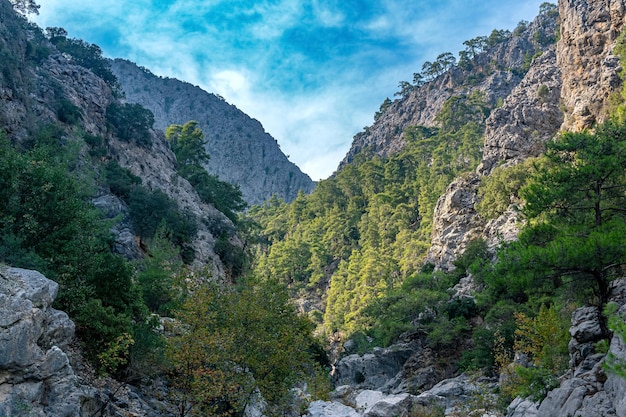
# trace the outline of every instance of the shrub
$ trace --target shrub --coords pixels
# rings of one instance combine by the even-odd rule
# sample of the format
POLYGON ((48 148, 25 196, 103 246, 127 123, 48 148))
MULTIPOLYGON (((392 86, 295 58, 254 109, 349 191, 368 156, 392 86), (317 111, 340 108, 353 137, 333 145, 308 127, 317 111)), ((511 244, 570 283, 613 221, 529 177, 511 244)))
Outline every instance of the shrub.
POLYGON ((128 142, 133 142, 141 146, 150 146, 152 142, 150 129, 151 130, 154 124, 154 116, 151 111, 138 104, 125 103, 125 104, 112 103, 107 108, 106 119, 110 127, 120 140, 128 142))

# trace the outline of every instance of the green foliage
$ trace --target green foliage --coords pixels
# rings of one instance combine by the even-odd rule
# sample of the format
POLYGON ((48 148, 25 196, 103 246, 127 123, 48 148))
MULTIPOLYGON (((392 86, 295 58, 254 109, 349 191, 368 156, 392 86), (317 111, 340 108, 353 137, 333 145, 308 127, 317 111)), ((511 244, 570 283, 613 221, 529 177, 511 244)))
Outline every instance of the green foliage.
POLYGON ((121 167, 115 160, 110 160, 105 167, 105 177, 106 181, 109 186, 111 193, 119 197, 127 203, 129 203, 132 190, 137 186, 141 184, 141 179, 133 174, 128 170, 121 167))
POLYGON ((183 125, 172 125, 167 128, 166 133, 166 137, 174 154, 176 155, 179 166, 179 172, 181 176, 186 177, 184 170, 199 166, 209 161, 210 157, 205 148, 207 143, 204 139, 203 133, 197 126, 197 122, 193 121, 189 121, 183 125))
POLYGON ((140 146, 150 146, 152 143, 150 130, 152 129, 154 122, 154 116, 152 112, 138 104, 124 103, 125 104, 112 103, 107 107, 106 118, 111 130, 121 140, 129 142, 133 142, 140 146))
POLYGON ((399 300, 402 281, 418 273, 429 245, 433 213, 437 200, 451 180, 463 172, 472 170, 479 163, 483 124, 488 111, 481 95, 474 95, 452 98, 438 118, 446 128, 412 126, 405 131, 406 148, 398 155, 387 159, 371 158, 345 167, 332 178, 321 182, 310 196, 301 194, 288 206, 276 199, 268 201, 263 207, 252 207, 248 213, 262 228, 254 240, 258 242, 255 270, 260 276, 272 276, 289 286, 294 295, 303 290, 325 292, 329 285, 323 324, 325 333, 340 331, 347 337, 354 332, 371 330, 377 340, 388 343, 402 332, 410 329, 411 318, 403 322, 405 317, 424 312, 422 300, 448 299, 445 288, 437 286, 428 294, 417 294, 404 302, 399 300), (393 312, 386 316, 385 309, 393 312))
POLYGON ((392 103, 392 101, 387 97, 383 102, 380 107, 378 111, 375 113, 374 118, 375 121, 379 120, 382 115, 383 115, 392 103))
POLYGON ((503 214, 513 204, 516 209, 521 201, 519 195, 519 191, 525 184, 533 168, 533 159, 528 159, 522 163, 504 168, 500 167, 496 168, 490 175, 482 178, 478 191, 478 195, 480 200, 476 205, 476 209, 484 218, 488 220, 496 218, 503 214))
POLYGON ((307 320, 297 315, 289 301, 283 286, 275 283, 247 281, 237 289, 210 284, 195 291, 179 312, 178 317, 185 325, 186 331, 168 341, 168 355, 172 364, 171 379, 182 409, 190 410, 190 415, 242 415, 243 411, 256 397, 257 388, 268 405, 270 414, 279 415, 289 407, 292 396, 291 389, 296 382, 319 380, 318 368, 315 364, 310 353, 314 342, 311 336, 312 326, 307 320))
POLYGON ((0 139, 0 261, 14 266, 37 269, 60 284, 56 307, 66 311, 75 322, 77 334, 82 342, 87 356, 102 372, 115 373, 137 362, 135 352, 139 349, 148 350, 158 342, 139 335, 148 312, 142 299, 142 292, 133 279, 133 269, 125 260, 111 252, 110 222, 102 221, 98 212, 89 202, 91 195, 82 183, 95 180, 82 177, 94 172, 81 170, 75 160, 81 140, 67 136, 65 132, 54 126, 44 129, 25 142, 29 149, 19 153, 6 139, 0 139), (132 339, 136 342, 132 347, 128 341, 132 339))
MULTIPOLYGON (((197 226, 195 217, 192 213, 185 211, 180 211, 176 202, 171 199, 163 192, 159 190, 151 191, 143 187, 134 187, 129 199, 129 213, 133 223, 133 227, 138 236, 143 239, 150 239, 154 237, 157 230, 163 224, 169 233, 168 237, 174 244, 184 250, 195 236, 197 232, 197 226)), ((191 259, 185 259, 186 263, 194 259, 192 255, 191 259)))
POLYGON ((177 157, 178 167, 178 173, 190 183, 204 202, 212 204, 234 222, 237 221, 237 213, 247 207, 238 186, 219 180, 217 176, 210 175, 202 165, 208 162, 210 157, 205 148, 206 143, 203 133, 197 126, 197 122, 191 120, 183 125, 170 125, 166 131, 166 137, 172 150, 177 157))
MULTIPOLYGON (((617 304, 613 303, 608 303, 604 311, 605 316, 608 317, 608 326, 614 335, 613 337, 621 339, 621 343, 626 342, 626 321, 623 315, 618 310, 617 304)), ((607 357, 605 364, 606 369, 626 379, 626 362, 623 358, 619 358, 610 352, 607 357)), ((608 343, 605 339, 605 354, 609 349, 608 343)), ((600 351, 598 348, 598 344, 595 345, 596 351, 600 351)))
POLYGON ((536 318, 530 318, 522 313, 515 313, 517 327, 515 335, 514 351, 526 354, 533 365, 526 367, 509 365, 503 372, 502 394, 509 399, 518 396, 536 401, 541 401, 549 391, 559 386, 558 377, 567 369, 569 357, 568 352, 568 344, 570 337, 568 330, 569 322, 568 317, 559 316, 556 306, 552 305, 549 309, 542 305, 536 318))
POLYGON ((183 290, 180 286, 176 277, 182 267, 180 256, 180 250, 168 239, 168 230, 163 222, 152 239, 148 242, 149 255, 139 263, 136 277, 141 289, 144 302, 151 312, 166 316, 171 313, 171 309, 180 302, 180 294, 183 290))
POLYGON ((225 269, 225 272, 228 278, 232 280, 240 276, 247 270, 249 262, 247 253, 240 247, 230 242, 226 235, 221 235, 215 243, 214 249, 215 253, 219 256, 225 269))
POLYGON ((79 109, 72 102, 65 98, 61 98, 56 102, 58 120, 65 124, 72 125, 77 123, 82 120, 82 115, 79 109))

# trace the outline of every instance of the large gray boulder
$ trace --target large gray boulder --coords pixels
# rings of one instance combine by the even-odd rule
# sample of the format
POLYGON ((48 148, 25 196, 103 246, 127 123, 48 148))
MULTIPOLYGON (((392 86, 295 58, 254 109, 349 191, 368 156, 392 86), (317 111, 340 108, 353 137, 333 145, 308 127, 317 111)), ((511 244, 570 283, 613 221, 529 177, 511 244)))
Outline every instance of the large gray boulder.
POLYGON ((51 307, 58 290, 59 285, 35 271, 3 267, 0 271, 0 415, 57 416, 77 417, 96 410, 95 390, 80 384, 69 362, 68 357, 62 349, 72 340, 74 333, 74 325, 66 314, 51 307))
POLYGON ((353 354, 342 358, 335 366, 333 373, 333 381, 335 386, 350 385, 356 386, 362 389, 381 389, 397 375, 402 370, 405 363, 419 348, 419 345, 415 343, 401 343, 385 349, 378 348, 374 348, 372 353, 368 353, 363 355, 353 354))

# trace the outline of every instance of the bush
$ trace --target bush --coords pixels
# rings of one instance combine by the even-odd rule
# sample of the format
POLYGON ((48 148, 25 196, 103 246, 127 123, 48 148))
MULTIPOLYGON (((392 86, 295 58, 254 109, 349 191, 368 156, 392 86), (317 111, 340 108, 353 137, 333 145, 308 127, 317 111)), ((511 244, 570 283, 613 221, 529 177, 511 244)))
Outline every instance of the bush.
POLYGON ((72 102, 65 98, 60 98, 62 99, 57 100, 56 107, 57 116, 60 121, 65 124, 72 125, 76 124, 82 120, 82 115, 78 107, 73 104, 72 102))
POLYGON ((505 168, 501 167, 494 169, 491 175, 482 178, 478 191, 479 201, 476 205, 476 209, 482 217, 488 220, 496 218, 505 213, 510 206, 520 203, 519 191, 526 183, 532 172, 535 159, 530 158, 519 164, 505 168))
POLYGON ((107 108, 106 119, 110 127, 120 140, 128 142, 133 142, 140 146, 150 146, 152 142, 150 129, 151 130, 154 124, 154 116, 151 111, 138 104, 125 103, 125 104, 112 103, 107 108))
POLYGON ((105 167, 105 179, 112 193, 128 203, 130 202, 131 191, 141 183, 141 179, 133 174, 127 169, 123 168, 115 161, 110 161, 105 167))

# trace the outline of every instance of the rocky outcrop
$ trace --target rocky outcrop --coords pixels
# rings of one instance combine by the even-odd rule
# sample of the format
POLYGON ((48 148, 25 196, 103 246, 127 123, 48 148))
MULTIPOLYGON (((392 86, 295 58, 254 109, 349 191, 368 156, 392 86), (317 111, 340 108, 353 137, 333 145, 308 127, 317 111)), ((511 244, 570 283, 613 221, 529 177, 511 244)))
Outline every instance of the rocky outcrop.
POLYGON ((556 65, 556 55, 553 47, 534 60, 526 76, 504 101, 502 107, 495 109, 486 120, 483 159, 475 173, 455 180, 438 201, 434 213, 432 244, 428 256, 428 261, 446 270, 453 268, 452 261, 460 255, 471 240, 481 238, 488 242, 490 247, 515 238, 518 230, 516 213, 512 207, 499 218, 487 222, 475 211, 475 204, 479 202, 478 188, 482 176, 489 175, 495 167, 513 165, 543 152, 545 143, 556 134, 563 120, 559 104, 561 77, 559 69, 556 65))
MULTIPOLYGON (((552 390, 540 404, 519 398, 511 404, 507 416, 512 417, 532 417, 571 416, 585 417, 608 416, 626 417, 626 379, 606 370, 605 363, 607 354, 595 352, 595 342, 606 338, 607 334, 602 324, 599 309, 593 305, 577 309, 572 316, 572 325, 570 329, 571 340, 569 344, 570 360, 570 373, 562 381, 559 388, 552 390)), ((610 300, 620 306, 617 313, 626 318, 626 278, 612 282, 610 300)), ((618 361, 626 361, 626 343, 615 334, 610 341, 609 353, 618 361)))
POLYGON ((588 0, 559 0, 559 6, 561 38, 557 47, 557 63, 563 74, 563 86, 561 94, 562 103, 566 110, 563 129, 577 131, 592 127, 594 123, 603 121, 608 115, 610 96, 622 83, 619 75, 620 65, 618 57, 613 54, 617 39, 621 32, 626 18, 626 6, 623 0, 592 1, 588 0))
POLYGON ((445 270, 454 269, 452 263, 464 249, 470 241, 481 236, 481 232, 484 222, 475 209, 478 198, 477 194, 480 181, 480 177, 474 173, 465 177, 456 178, 448 187, 444 195, 440 197, 435 208, 434 214, 432 239, 427 261, 445 270))
POLYGON ((0 414, 9 416, 16 415, 42 416, 77 416, 90 415, 98 409, 98 402, 96 392, 93 388, 81 384, 70 365, 67 354, 63 350, 73 340, 74 326, 66 314, 51 307, 58 290, 58 285, 35 271, 3 267, 0 271, 0 414))
POLYGON ((115 417, 139 416, 146 417, 159 417, 174 414, 175 407, 167 401, 167 390, 158 379, 152 382, 151 392, 147 395, 139 388, 103 377, 96 377, 82 358, 74 337, 75 326, 65 313, 51 307, 57 294, 58 284, 48 279, 37 271, 1 266, 0 271, 0 415, 10 417, 26 416, 39 417, 61 416, 66 417, 84 417, 88 416, 115 417))
POLYGON ((362 389, 383 389, 403 368, 406 361, 420 349, 419 343, 401 343, 387 349, 374 348, 372 352, 361 355, 355 354, 349 355, 344 357, 335 364, 332 375, 334 386, 350 385, 358 387, 362 389))
POLYGON ((544 149, 544 144, 556 134, 563 121, 563 117, 559 105, 561 86, 561 72, 556 63, 556 53, 554 48, 550 48, 534 60, 533 64, 524 78, 506 99, 501 107, 494 110, 486 121, 483 157, 477 172, 482 175, 488 175, 496 167, 502 165, 510 165, 518 163, 529 157, 538 156, 544 149))
POLYGON ((307 193, 313 190, 314 182, 284 155, 275 139, 265 132, 260 122, 247 116, 241 111, 218 96, 206 92, 196 86, 174 79, 157 77, 146 69, 127 61, 119 59, 111 62, 112 69, 122 86, 127 101, 140 104, 153 112, 155 116, 155 128, 164 132, 170 124, 183 124, 190 120, 196 120, 208 140, 207 150, 211 157, 205 167, 210 173, 218 176, 221 180, 239 185, 244 200, 251 204, 261 204, 274 194, 287 202, 293 200, 300 190, 307 193))

